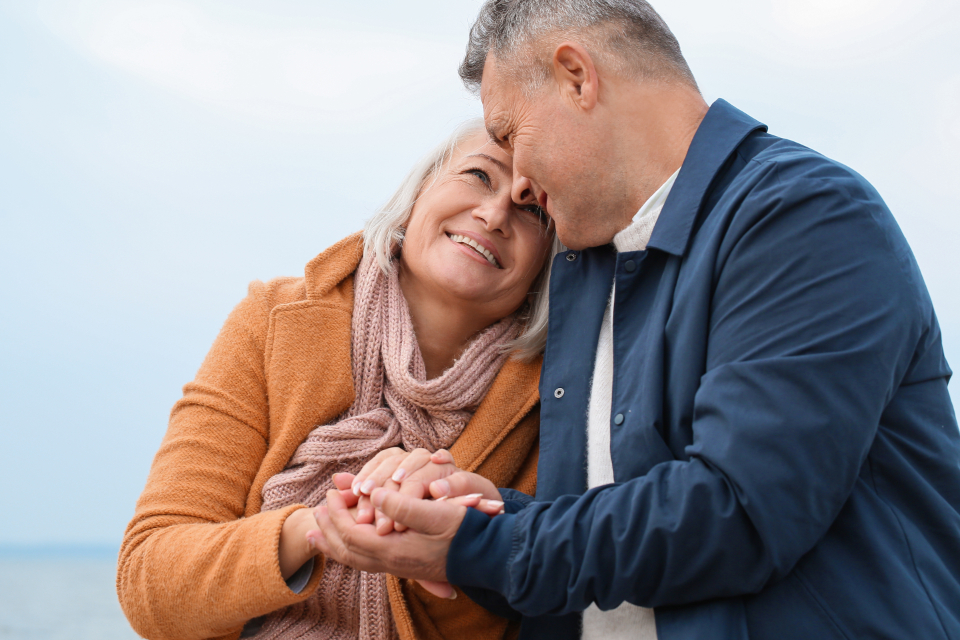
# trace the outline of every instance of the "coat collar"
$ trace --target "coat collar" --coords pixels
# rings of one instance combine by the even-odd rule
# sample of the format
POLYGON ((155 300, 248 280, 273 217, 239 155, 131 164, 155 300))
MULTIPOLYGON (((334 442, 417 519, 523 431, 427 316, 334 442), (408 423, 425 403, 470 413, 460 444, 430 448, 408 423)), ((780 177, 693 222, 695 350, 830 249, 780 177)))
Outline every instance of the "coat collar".
MULTIPOLYGON (((327 249, 310 261, 305 268, 305 287, 307 299, 313 301, 317 301, 327 297, 356 271, 363 255, 363 232, 358 232, 345 238, 327 249)), ((347 302, 352 314, 352 296, 347 302)))
POLYGON ((700 125, 692 141, 676 181, 657 222, 648 246, 680 257, 686 252, 694 224, 713 179, 747 136, 756 131, 765 131, 768 127, 719 98, 710 108, 700 125))

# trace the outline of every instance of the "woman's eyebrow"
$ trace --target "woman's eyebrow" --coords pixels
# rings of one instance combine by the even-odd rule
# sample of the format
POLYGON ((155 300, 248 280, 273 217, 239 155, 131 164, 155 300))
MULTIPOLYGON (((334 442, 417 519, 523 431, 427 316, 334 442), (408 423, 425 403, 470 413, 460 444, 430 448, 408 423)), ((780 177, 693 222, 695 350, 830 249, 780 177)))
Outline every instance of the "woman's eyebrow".
POLYGON ((512 175, 512 170, 509 168, 502 162, 486 154, 482 153, 471 154, 471 155, 466 157, 482 157, 490 161, 500 168, 504 173, 512 175))

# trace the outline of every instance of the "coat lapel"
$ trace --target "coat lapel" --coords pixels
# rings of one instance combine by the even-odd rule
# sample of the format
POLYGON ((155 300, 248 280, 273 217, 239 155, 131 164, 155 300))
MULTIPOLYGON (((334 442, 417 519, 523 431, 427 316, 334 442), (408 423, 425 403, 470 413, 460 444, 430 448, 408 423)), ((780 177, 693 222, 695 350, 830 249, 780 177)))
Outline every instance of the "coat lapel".
POLYGON ((332 422, 352 405, 354 398, 351 357, 351 329, 353 298, 353 275, 362 256, 362 240, 358 233, 329 248, 306 266, 304 283, 306 299, 276 306, 271 312, 265 347, 264 366, 268 392, 270 425, 268 450, 251 490, 246 511, 258 512, 262 503, 261 490, 266 481, 285 467, 295 451, 315 426, 332 422))
MULTIPOLYGON (((534 362, 524 363, 511 359, 507 360, 475 414, 450 450, 458 467, 474 473, 533 409, 539 401, 538 386, 542 359, 538 358, 534 362)), ((490 478, 495 484, 502 485, 511 479, 505 478, 499 484, 495 478, 490 478)), ((531 433, 531 440, 537 436, 531 433)))

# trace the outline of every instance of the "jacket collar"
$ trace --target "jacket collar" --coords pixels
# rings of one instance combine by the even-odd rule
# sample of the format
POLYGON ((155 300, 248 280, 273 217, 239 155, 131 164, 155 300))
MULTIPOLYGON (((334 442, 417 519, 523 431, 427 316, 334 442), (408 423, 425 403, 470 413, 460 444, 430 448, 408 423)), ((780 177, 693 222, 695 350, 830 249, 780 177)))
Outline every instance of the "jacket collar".
POLYGON ((748 135, 756 131, 766 131, 766 126, 734 107, 723 99, 718 99, 710 108, 696 132, 674 185, 661 213, 647 246, 681 257, 686 251, 695 221, 715 176, 748 135))
MULTIPOLYGON (((314 258, 305 266, 305 289, 308 300, 315 301, 324 298, 356 271, 363 255, 363 235, 361 231, 347 237, 330 247, 314 258)), ((352 298, 348 301, 352 312, 352 298)))

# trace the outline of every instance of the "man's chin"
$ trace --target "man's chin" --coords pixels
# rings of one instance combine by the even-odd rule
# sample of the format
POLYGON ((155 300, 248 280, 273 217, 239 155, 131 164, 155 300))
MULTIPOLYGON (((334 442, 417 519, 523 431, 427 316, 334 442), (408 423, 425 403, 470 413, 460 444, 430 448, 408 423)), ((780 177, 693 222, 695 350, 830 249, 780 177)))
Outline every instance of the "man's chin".
POLYGON ((608 237, 601 229, 593 228, 593 225, 584 225, 579 228, 575 226, 567 226, 555 221, 555 228, 557 236, 561 243, 568 249, 578 251, 589 248, 606 245, 612 242, 612 236, 608 237))

